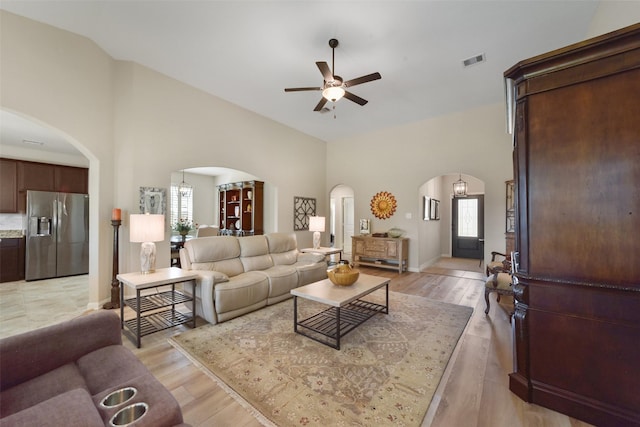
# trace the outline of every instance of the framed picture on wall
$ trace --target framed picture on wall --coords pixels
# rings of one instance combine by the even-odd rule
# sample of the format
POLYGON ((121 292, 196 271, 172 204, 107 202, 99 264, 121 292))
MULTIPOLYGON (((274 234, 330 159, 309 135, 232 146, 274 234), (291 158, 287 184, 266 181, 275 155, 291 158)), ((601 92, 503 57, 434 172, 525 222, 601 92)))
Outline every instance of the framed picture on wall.
POLYGON ((140 213, 159 214, 166 215, 166 188, 144 187, 140 187, 140 213))
POLYGON ((423 212, 424 212, 423 216, 423 220, 428 221, 430 220, 430 197, 426 196, 424 196, 423 201, 423 212))
POLYGON ((311 198, 294 196, 294 231, 309 230, 309 221, 308 217, 316 215, 316 198, 311 198))
POLYGON ((439 210, 439 200, 431 198, 430 200, 429 215, 429 219, 432 220, 438 220, 440 219, 439 210))
POLYGON ((367 235, 371 233, 370 224, 370 220, 368 219, 360 219, 360 234, 363 235, 367 235))

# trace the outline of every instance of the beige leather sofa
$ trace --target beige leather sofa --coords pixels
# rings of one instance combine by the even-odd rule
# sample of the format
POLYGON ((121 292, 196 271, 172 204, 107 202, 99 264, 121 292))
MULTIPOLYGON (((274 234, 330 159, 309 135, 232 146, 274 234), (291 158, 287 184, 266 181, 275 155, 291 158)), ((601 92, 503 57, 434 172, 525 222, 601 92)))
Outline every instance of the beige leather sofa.
POLYGON ((290 290, 325 278, 327 266, 324 255, 298 252, 295 234, 272 233, 265 235, 240 237, 228 236, 220 236, 199 238, 188 240, 180 251, 181 269, 198 271, 196 292, 197 314, 213 324, 225 321, 291 297, 290 290))

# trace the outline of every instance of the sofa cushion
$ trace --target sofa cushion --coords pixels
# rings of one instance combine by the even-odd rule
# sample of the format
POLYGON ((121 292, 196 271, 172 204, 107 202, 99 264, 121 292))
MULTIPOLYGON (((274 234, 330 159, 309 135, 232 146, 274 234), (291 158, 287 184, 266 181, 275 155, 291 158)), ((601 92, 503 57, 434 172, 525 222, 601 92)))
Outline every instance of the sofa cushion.
POLYGON ((0 416, 4 417, 21 411, 45 401, 57 395, 76 389, 87 389, 84 379, 76 365, 74 363, 70 363, 3 391, 0 394, 0 416))
POLYGON ((234 259, 223 260, 215 262, 203 263, 191 263, 191 270, 206 270, 217 271, 225 275, 230 277, 238 275, 244 273, 244 268, 242 263, 239 258, 232 258, 234 259))
POLYGON ((269 299, 268 304, 273 303, 271 298, 279 297, 285 294, 290 298, 290 290, 298 286, 298 274, 296 269, 292 266, 278 265, 265 270, 258 271, 268 277, 269 281, 269 292, 268 297, 269 299))
MULTIPOLYGON (((7 417, 0 419, 0 426, 25 427, 30 427, 34 426, 43 427, 76 426, 90 427, 97 426, 104 427, 104 423, 97 410, 88 392, 83 389, 74 389, 58 395, 36 405, 23 410, 7 417)), ((3 407, 5 403, 3 398, 3 407)))
POLYGON ((269 289, 269 283, 268 279, 265 275, 258 272, 247 272, 230 278, 229 282, 217 284, 214 289, 214 299, 217 313, 222 313, 234 310, 262 302, 266 305, 269 289))
POLYGON ((79 370, 85 380, 88 390, 92 395, 124 382, 130 378, 139 376, 149 372, 146 368, 133 353, 122 345, 117 345, 113 346, 108 346, 88 354, 78 359, 77 364, 79 370))
POLYGON ((258 235, 256 236, 249 236, 238 239, 240 246, 240 258, 245 272, 259 270, 264 270, 273 266, 273 262, 269 254, 269 248, 267 242, 266 237, 262 235, 258 235))
POLYGON ((269 248, 269 251, 271 254, 288 252, 293 250, 297 250, 297 242, 295 234, 291 233, 271 233, 266 236, 269 248))

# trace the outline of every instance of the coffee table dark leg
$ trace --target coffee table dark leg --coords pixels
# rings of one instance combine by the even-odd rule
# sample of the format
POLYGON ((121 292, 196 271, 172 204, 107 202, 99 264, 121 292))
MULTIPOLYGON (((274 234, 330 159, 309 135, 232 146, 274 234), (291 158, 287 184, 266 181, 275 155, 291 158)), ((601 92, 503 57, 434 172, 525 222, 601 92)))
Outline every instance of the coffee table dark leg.
POLYGON ((386 299, 386 307, 384 313, 387 314, 389 313, 389 283, 387 283, 385 287, 386 299))
POLYGON ((293 296, 294 308, 294 332, 298 333, 297 324, 298 324, 297 317, 297 296, 293 296))
POLYGON ((336 313, 336 323, 337 321, 336 328, 336 345, 335 349, 340 350, 341 329, 340 327, 341 323, 341 308, 337 306, 336 313))

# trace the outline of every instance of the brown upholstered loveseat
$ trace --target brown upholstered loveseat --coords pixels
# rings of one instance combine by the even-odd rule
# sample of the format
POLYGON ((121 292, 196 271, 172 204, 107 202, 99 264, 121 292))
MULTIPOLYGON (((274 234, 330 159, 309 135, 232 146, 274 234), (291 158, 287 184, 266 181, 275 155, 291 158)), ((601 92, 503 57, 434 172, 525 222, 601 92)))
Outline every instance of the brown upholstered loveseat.
POLYGON ((0 426, 107 426, 117 412, 133 404, 147 403, 148 408, 135 426, 167 426, 184 425, 179 405, 172 395, 122 343, 119 317, 111 311, 99 311, 73 320, 10 337, 0 340, 0 426), (110 407, 101 406, 104 399, 113 392, 126 387, 132 387, 138 391, 129 401, 110 407))

